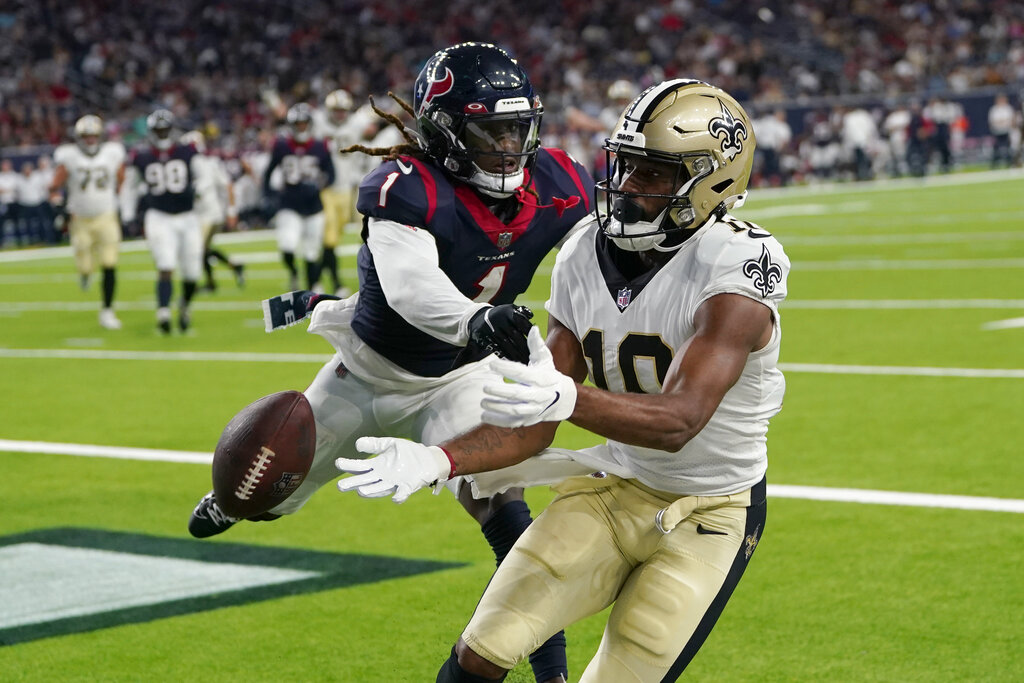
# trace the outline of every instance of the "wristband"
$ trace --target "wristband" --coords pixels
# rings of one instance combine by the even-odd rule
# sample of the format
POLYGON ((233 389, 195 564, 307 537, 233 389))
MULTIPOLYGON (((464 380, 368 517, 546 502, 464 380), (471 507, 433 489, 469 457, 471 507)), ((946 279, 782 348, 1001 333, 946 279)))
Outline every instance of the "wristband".
POLYGON ((437 447, 445 454, 449 461, 450 465, 450 470, 447 479, 450 479, 454 477, 456 473, 456 465, 454 460, 448 450, 440 446, 437 447))

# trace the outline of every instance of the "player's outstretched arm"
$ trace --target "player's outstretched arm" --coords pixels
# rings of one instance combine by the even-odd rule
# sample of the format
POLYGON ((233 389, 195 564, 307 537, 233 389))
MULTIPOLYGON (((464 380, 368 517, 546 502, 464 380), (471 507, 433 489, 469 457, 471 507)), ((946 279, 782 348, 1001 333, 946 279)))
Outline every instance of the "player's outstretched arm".
POLYGON ((569 419, 574 424, 611 439, 634 445, 676 452, 705 426, 727 392, 739 378, 751 351, 761 348, 770 340, 773 324, 771 311, 767 306, 741 295, 720 293, 702 304, 695 316, 696 332, 676 355, 667 374, 660 394, 615 393, 589 386, 576 385, 575 397, 568 385, 569 378, 559 373, 532 346, 530 366, 519 366, 495 360, 495 367, 515 383, 490 385, 484 389, 489 396, 482 404, 485 422, 509 426, 534 423, 538 420, 569 419))
MULTIPOLYGON (((360 451, 376 456, 365 459, 337 459, 336 467, 355 476, 341 479, 337 485, 341 491, 354 490, 365 498, 390 496, 399 504, 418 489, 439 484, 454 476, 496 470, 519 463, 540 452, 552 443, 558 422, 543 422, 531 426, 511 429, 483 424, 460 436, 433 447, 401 439, 387 438, 360 438, 356 445, 360 451)), ((555 365, 581 380, 586 376, 586 363, 578 341, 572 333, 554 318, 549 318, 549 341, 555 365)), ((535 328, 531 332, 539 340, 539 333, 535 328)))

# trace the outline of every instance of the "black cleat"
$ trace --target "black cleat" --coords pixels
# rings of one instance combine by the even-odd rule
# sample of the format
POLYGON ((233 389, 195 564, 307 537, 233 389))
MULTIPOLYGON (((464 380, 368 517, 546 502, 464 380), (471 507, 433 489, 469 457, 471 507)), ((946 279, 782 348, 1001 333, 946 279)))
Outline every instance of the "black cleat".
POLYGON ((168 320, 160 320, 157 324, 158 328, 162 334, 167 335, 171 335, 171 322, 168 320))
POLYGON ((200 538, 207 538, 222 533, 241 520, 227 515, 223 512, 214 499, 214 493, 211 491, 202 498, 192 512, 188 525, 188 530, 193 537, 200 538))
POLYGON ((184 307, 179 310, 178 324, 182 333, 187 332, 191 325, 190 309, 184 307))
POLYGON ((233 265, 233 267, 236 283, 239 289, 244 288, 245 282, 244 268, 245 268, 244 264, 241 263, 233 265))

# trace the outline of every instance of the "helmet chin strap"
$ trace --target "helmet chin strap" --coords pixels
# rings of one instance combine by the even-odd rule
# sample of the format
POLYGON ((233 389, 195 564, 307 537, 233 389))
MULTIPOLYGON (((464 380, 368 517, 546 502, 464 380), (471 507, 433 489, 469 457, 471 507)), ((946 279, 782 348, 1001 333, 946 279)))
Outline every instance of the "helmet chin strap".
POLYGON ((514 194, 516 189, 522 185, 525 179, 525 173, 521 168, 517 173, 508 175, 487 173, 474 164, 474 173, 469 179, 470 184, 486 195, 500 199, 508 198, 514 194), (506 191, 504 187, 510 187, 506 191))

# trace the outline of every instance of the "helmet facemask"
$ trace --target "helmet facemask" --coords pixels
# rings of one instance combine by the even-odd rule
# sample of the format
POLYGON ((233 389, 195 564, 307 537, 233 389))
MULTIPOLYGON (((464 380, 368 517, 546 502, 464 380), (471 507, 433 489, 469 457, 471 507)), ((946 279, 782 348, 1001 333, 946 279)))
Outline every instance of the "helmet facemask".
POLYGON ((716 170, 717 164, 711 153, 701 152, 675 154, 623 145, 609 141, 605 145, 607 166, 610 170, 608 178, 597 183, 597 191, 603 192, 605 211, 597 217, 601 228, 617 246, 627 251, 645 251, 651 249, 670 251, 678 248, 678 244, 667 248, 661 246, 669 235, 694 228, 697 217, 691 194, 697 185, 716 170))
POLYGON ((526 170, 532 166, 539 144, 539 128, 544 108, 538 106, 531 108, 527 102, 513 103, 523 108, 491 114, 471 114, 454 115, 439 109, 429 111, 421 120, 421 126, 428 126, 445 138, 448 144, 443 163, 446 169, 461 180, 488 195, 499 198, 508 197, 525 182, 526 170))

